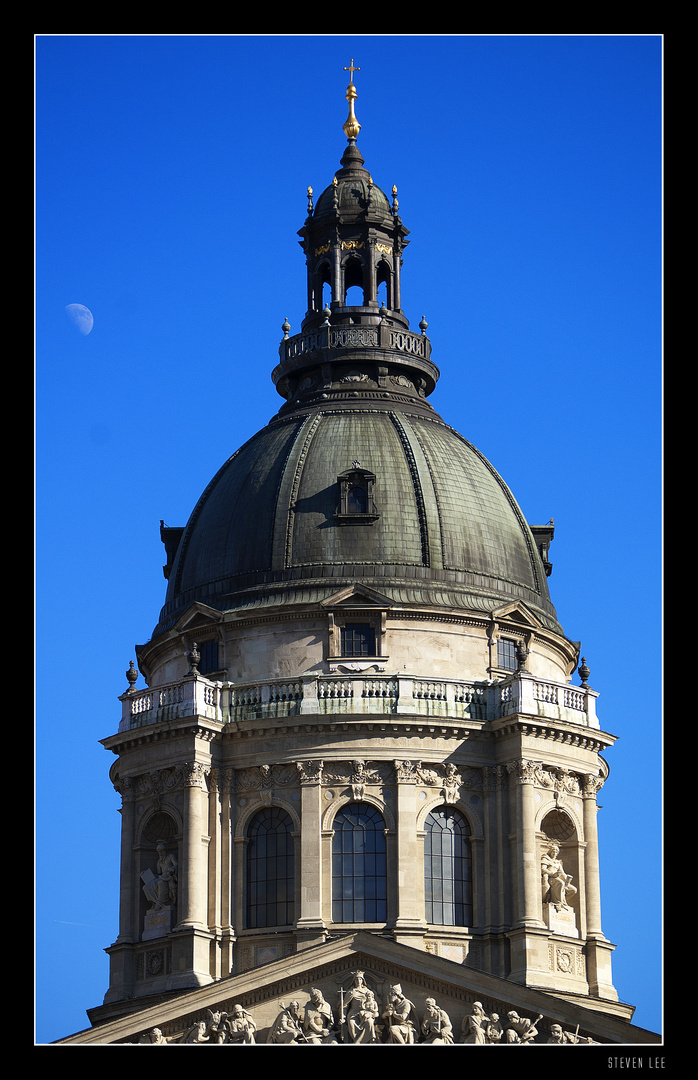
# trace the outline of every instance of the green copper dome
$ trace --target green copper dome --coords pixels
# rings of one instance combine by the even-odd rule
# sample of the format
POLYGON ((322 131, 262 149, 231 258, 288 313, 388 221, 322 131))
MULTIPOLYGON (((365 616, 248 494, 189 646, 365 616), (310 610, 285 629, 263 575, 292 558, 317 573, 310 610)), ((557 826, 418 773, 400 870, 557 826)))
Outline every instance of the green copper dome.
POLYGON ((315 603, 349 584, 361 582, 390 597, 396 604, 488 612, 512 600, 524 601, 549 629, 560 631, 549 595, 545 572, 534 538, 507 486, 481 453, 425 406, 393 399, 369 404, 360 398, 302 408, 274 421, 248 441, 222 467, 202 495, 181 538, 171 569, 166 600, 157 631, 166 630, 195 600, 222 610, 315 603), (373 515, 341 514, 341 476, 355 467, 372 476, 373 515))

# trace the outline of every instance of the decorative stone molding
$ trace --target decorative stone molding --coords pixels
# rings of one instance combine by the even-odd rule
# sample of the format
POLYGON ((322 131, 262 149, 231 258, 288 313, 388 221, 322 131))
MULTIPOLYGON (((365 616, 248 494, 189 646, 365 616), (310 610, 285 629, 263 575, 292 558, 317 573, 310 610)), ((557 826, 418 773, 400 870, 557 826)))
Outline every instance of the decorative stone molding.
MULTIPOLYGON (((424 997, 421 1009, 404 993, 400 983, 378 973, 357 970, 336 980, 336 998, 334 1002, 326 997, 327 991, 313 985, 299 992, 289 986, 289 993, 278 1000, 276 1016, 267 1028, 259 1027, 254 1010, 264 1000, 251 993, 249 1001, 230 1003, 229 1010, 207 1008, 176 1023, 146 1029, 131 1044, 190 1045, 253 1044, 290 1045, 308 1044, 315 1045, 471 1045, 592 1044, 595 1040, 580 1033, 579 1027, 573 1032, 564 1030, 560 1024, 540 1013, 534 1017, 524 1016, 505 1002, 472 1000, 464 1003, 465 1011, 456 1023, 431 992, 424 997)), ((561 971, 578 964, 574 949, 558 949, 555 961, 561 971)), ((140 957, 139 977, 144 977, 147 963, 165 970, 165 957, 154 952, 140 957)), ((253 949, 249 949, 247 959, 252 961, 253 949)))

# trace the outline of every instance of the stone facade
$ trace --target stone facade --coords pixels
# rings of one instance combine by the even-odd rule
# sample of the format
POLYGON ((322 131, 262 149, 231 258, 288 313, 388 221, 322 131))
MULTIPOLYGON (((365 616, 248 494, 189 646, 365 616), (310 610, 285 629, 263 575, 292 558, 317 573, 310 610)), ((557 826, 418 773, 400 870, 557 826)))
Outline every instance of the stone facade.
POLYGON ((103 1005, 89 1013, 95 1030, 73 1037, 78 1042, 265 1042, 472 1043, 653 1041, 629 1024, 633 1008, 618 1001, 611 975, 612 946, 601 930, 596 797, 609 772, 602 754, 615 740, 601 728, 586 663, 560 626, 548 590, 553 524, 529 527, 505 484, 477 451, 438 417, 426 400, 438 379, 424 320, 413 334, 399 304, 402 260, 408 241, 394 190, 392 201, 375 185, 357 149, 353 78, 348 89, 347 148, 333 182, 309 208, 301 234, 308 275, 308 312, 298 336, 286 325, 273 381, 285 402, 275 419, 227 462, 205 490, 186 528, 162 528, 168 594, 151 640, 136 651, 147 689, 137 689, 138 670, 131 662, 118 732, 102 741, 116 757, 110 776, 122 799, 120 934, 110 948, 110 985, 103 1005), (363 301, 348 307, 348 289, 359 284, 363 301))

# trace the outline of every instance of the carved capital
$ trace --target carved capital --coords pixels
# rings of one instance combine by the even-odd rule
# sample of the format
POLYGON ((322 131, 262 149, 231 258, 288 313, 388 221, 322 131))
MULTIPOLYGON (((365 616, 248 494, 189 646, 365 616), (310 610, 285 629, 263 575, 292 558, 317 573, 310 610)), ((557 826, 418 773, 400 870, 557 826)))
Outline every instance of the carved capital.
POLYGON ((516 782, 520 784, 534 784, 536 781, 540 763, 527 760, 519 760, 519 761, 508 763, 506 767, 510 775, 514 775, 516 782))
POLYGON ((296 763, 296 768, 301 785, 316 784, 321 784, 323 777, 323 761, 305 761, 296 763))
POLYGON ((419 763, 415 763, 411 761, 394 760, 394 765, 397 783, 416 783, 418 779, 418 773, 419 763))
POLYGON ((604 778, 597 774, 585 774, 582 778, 582 795, 586 798, 596 798, 604 783, 604 778))

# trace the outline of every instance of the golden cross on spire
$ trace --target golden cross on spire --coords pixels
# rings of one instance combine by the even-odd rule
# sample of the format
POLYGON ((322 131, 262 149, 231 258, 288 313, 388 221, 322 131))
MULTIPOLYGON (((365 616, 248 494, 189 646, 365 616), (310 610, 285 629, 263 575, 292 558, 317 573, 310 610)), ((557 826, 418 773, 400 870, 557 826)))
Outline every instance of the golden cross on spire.
POLYGON ((361 69, 357 67, 355 68, 353 64, 353 57, 350 62, 350 66, 342 68, 345 70, 350 70, 350 83, 353 83, 353 75, 354 71, 360 71, 361 69))
POLYGON ((361 127, 356 118, 354 111, 354 101, 357 96, 357 92, 353 80, 353 75, 355 71, 360 71, 361 69, 354 66, 352 57, 349 67, 344 66, 343 70, 350 70, 350 82, 345 95, 349 105, 349 114, 347 120, 343 126, 343 129, 349 141, 354 143, 358 135, 361 127))

